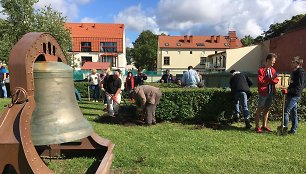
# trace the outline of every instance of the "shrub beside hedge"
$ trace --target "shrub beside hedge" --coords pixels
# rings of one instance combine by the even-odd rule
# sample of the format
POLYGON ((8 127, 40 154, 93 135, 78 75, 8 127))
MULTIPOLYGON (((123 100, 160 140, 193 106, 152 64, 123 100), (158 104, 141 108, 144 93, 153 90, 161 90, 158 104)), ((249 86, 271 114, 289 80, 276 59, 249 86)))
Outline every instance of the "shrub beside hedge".
MULTIPOLYGON (((172 85, 152 83, 154 84, 151 85, 160 87, 162 91, 163 95, 160 103, 157 108, 156 112, 156 116, 158 120, 163 121, 182 121, 205 122, 209 121, 220 122, 227 121, 232 118, 233 106, 233 102, 231 94, 230 89, 212 88, 198 88, 194 89, 190 88, 176 88, 172 85)), ((280 120, 282 115, 282 95, 280 91, 278 91, 274 98, 274 99, 269 118, 269 120, 280 120)), ((252 96, 248 101, 251 119, 254 119, 254 115, 256 110, 258 98, 257 88, 252 88, 252 96)), ((298 111, 300 119, 306 119, 306 106, 304 105, 306 98, 306 91, 304 91, 300 102, 298 111)), ((76 82, 75 86, 79 91, 82 97, 87 97, 87 82, 76 82)))

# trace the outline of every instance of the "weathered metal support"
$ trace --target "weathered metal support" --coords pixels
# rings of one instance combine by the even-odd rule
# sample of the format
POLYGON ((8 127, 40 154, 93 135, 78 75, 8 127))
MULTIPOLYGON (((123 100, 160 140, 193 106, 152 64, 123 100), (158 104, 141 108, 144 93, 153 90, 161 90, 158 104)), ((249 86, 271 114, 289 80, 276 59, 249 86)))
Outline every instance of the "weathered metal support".
POLYGON ((79 144, 62 144, 46 146, 34 146, 31 136, 30 125, 32 114, 35 108, 35 104, 34 93, 35 95, 33 72, 34 64, 36 60, 43 61, 59 61, 67 64, 67 61, 59 45, 53 36, 47 33, 40 33, 35 32, 24 35, 13 48, 10 54, 9 61, 10 79, 10 83, 12 98, 12 102, 4 111, 0 119, 0 173, 10 173, 27 174, 31 173, 40 174, 54 173, 45 164, 40 155, 48 156, 66 154, 73 155, 75 154, 84 156, 92 154, 101 158, 102 160, 96 172, 97 173, 108 173, 112 162, 114 144, 110 141, 102 138, 94 133, 91 136, 81 139, 79 144))

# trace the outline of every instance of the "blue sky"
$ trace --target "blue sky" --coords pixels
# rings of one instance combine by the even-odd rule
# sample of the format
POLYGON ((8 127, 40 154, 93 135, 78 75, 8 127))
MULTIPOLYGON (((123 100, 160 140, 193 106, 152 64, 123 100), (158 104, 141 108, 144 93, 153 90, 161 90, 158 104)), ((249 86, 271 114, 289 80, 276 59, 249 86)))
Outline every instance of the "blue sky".
MULTIPOLYGON (((227 35, 228 30, 235 30, 240 38, 249 35, 255 37, 267 30, 272 23, 281 22, 298 14, 306 13, 306 0, 211 0, 41 0, 35 5, 36 9, 50 4, 56 10, 60 11, 66 16, 68 22, 84 22, 107 23, 121 23, 125 24, 126 38, 126 45, 131 46, 133 41, 137 38, 141 31, 149 29, 156 34, 164 33, 172 35, 227 35)), ((0 12, 0 18, 4 16, 0 12)))

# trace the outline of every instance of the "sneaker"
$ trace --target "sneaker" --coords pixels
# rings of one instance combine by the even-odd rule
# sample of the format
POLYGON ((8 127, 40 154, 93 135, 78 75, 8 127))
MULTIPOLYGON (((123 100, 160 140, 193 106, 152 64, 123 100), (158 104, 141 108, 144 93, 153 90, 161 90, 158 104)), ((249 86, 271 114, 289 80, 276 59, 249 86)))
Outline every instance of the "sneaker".
POLYGON ((295 131, 291 130, 287 132, 289 133, 287 134, 291 134, 292 135, 296 133, 295 131))
POLYGON ((252 128, 252 125, 249 123, 250 124, 246 124, 245 128, 248 129, 252 128))
POLYGON ((266 126, 262 126, 261 129, 268 132, 272 132, 271 128, 270 128, 266 126))
POLYGON ((262 133, 262 129, 260 127, 256 127, 255 130, 257 133, 262 133))

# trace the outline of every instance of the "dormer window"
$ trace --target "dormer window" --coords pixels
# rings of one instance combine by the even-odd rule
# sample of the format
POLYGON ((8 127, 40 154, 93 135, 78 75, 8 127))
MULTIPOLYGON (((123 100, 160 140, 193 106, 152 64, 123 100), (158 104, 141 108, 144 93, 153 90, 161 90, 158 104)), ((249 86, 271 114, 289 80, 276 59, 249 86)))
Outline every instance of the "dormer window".
POLYGON ((168 46, 169 46, 169 43, 166 43, 163 45, 168 46))
POLYGON ((181 46, 181 43, 177 43, 177 46, 181 46))
POLYGON ((197 46, 205 46, 204 43, 196 43, 197 46))

